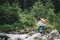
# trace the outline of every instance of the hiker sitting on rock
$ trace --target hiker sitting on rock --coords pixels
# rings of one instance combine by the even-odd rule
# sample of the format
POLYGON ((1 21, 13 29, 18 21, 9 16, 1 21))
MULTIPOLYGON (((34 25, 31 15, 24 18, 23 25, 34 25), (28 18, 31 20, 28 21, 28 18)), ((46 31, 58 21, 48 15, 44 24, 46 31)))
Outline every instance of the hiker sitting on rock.
POLYGON ((42 27, 42 32, 44 35, 44 24, 46 23, 46 19, 44 18, 38 18, 38 23, 37 24, 38 28, 38 32, 40 32, 40 28, 42 27))

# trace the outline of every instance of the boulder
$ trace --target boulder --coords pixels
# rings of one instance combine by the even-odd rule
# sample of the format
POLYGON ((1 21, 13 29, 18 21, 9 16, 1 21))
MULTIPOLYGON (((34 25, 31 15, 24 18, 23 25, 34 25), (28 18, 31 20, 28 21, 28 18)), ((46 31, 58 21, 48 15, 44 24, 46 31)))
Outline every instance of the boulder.
POLYGON ((42 40, 48 40, 48 36, 46 35, 45 34, 42 38, 42 40))
POLYGON ((48 40, 52 40, 56 38, 59 38, 59 33, 55 28, 53 31, 52 30, 48 36, 47 34, 48 38, 47 36, 48 40))
POLYGON ((40 33, 36 33, 31 36, 23 40, 35 40, 41 38, 41 34, 40 33))
POLYGON ((18 38, 22 39, 22 40, 27 38, 28 36, 28 34, 23 34, 18 37, 18 38))
POLYGON ((37 38, 43 37, 41 35, 43 34, 37 33, 36 33, 31 36, 34 38, 39 37, 37 38))
POLYGON ((55 38, 59 38, 59 33, 56 29, 50 32, 50 34, 51 36, 55 38))

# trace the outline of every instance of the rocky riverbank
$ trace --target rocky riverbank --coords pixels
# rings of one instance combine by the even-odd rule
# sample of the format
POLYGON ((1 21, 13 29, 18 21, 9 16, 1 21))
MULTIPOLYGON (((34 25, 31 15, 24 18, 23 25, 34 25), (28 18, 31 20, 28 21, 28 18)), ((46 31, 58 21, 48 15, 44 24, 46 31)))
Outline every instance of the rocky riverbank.
POLYGON ((10 38, 7 40, 60 40, 60 36, 59 32, 55 29, 53 30, 48 34, 43 35, 40 33, 34 31, 28 32, 30 33, 20 34, 10 34, 4 33, 0 33, 0 35, 6 35, 10 38))

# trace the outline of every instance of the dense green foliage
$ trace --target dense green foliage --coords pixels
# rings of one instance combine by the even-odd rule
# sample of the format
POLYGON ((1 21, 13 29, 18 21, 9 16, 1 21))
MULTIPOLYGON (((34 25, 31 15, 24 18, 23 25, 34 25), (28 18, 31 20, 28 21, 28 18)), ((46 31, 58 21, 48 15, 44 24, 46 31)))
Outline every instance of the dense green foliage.
MULTIPOLYGON (((56 27, 58 30, 60 27, 59 28, 60 25, 60 21, 59 23, 60 19, 60 12, 59 11, 60 9, 56 9, 56 7, 57 7, 55 3, 56 1, 52 0, 54 1, 48 0, 31 0, 33 1, 29 0, 0 0, 1 1, 0 6, 0 30, 8 30, 12 29, 13 30, 17 29, 21 29, 33 27, 36 27, 36 22, 37 22, 36 18, 39 17, 43 17, 47 19, 47 22, 46 27, 53 27, 51 28, 56 27), (58 10, 57 12, 55 11, 58 10), (4 28, 3 29, 3 27, 4 27, 4 28)), ((57 1, 57 2, 58 2, 58 1, 57 1)), ((60 1, 59 1, 59 2, 60 2, 60 1)))
POLYGON ((17 21, 18 21, 19 17, 20 8, 19 7, 17 4, 12 4, 12 5, 11 7, 9 3, 5 3, 5 4, 0 6, 0 24, 11 24, 17 21))

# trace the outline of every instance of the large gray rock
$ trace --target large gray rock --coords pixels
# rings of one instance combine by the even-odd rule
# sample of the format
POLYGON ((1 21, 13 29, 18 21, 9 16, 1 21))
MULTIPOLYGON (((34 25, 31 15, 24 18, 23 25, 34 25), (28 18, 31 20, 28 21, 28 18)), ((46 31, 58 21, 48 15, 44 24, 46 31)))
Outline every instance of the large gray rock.
POLYGON ((36 33, 31 36, 23 40, 36 40, 38 38, 42 38, 40 33, 36 33))
POLYGON ((48 37, 47 36, 48 40, 52 40, 56 38, 56 39, 59 38, 59 33, 56 29, 52 31, 51 31, 49 35, 47 35, 48 37))
POLYGON ((42 34, 38 33, 36 33, 31 36, 34 38, 36 37, 40 38, 42 34))

